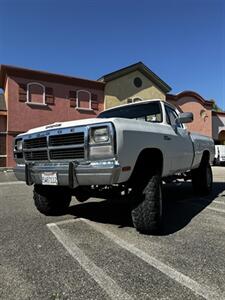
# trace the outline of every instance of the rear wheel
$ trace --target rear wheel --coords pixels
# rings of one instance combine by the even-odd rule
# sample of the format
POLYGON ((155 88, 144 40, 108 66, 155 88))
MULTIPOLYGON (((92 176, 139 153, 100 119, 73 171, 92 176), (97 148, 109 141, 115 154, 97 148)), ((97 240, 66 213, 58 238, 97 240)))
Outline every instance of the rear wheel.
POLYGON ((197 194, 204 195, 208 195, 212 190, 212 183, 213 179, 211 166, 210 165, 208 161, 203 161, 197 169, 192 170, 191 175, 192 173, 192 185, 194 190, 197 194))
POLYGON ((62 187, 53 187, 49 186, 35 185, 34 187, 33 196, 35 205, 38 210, 43 214, 48 216, 53 215, 60 215, 66 213, 67 210, 69 206, 71 199, 71 194, 69 190, 69 189, 62 187))
POLYGON ((150 179, 143 191, 137 192, 135 194, 135 199, 137 204, 134 207, 131 214, 134 227, 141 233, 152 233, 157 232, 161 229, 162 217, 162 183, 160 175, 153 175, 150 179))

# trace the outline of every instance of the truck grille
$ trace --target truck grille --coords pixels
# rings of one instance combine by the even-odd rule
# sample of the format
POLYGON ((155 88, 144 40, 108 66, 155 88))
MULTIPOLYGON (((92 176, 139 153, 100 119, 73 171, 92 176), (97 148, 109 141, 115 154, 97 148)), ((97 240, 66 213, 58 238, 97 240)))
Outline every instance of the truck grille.
POLYGON ((50 150, 50 159, 54 160, 61 159, 80 159, 84 158, 84 148, 82 147, 80 148, 62 149, 50 150))
POLYGON ((38 148, 43 148, 47 147, 47 138, 45 137, 42 137, 38 138, 34 138, 29 140, 25 140, 24 143, 24 147, 25 149, 38 148))
POLYGON ((83 132, 81 133, 63 134, 64 135, 50 136, 49 139, 49 146, 55 146, 72 145, 83 144, 84 142, 84 134, 83 132))
POLYGON ((25 152, 25 160, 30 161, 39 161, 39 160, 43 161, 48 160, 48 155, 47 150, 42 150, 40 151, 33 151, 25 152))
POLYGON ((26 161, 47 161, 52 160, 85 159, 85 139, 84 132, 75 132, 77 133, 72 133, 64 134, 66 133, 55 135, 49 135, 49 137, 41 137, 28 139, 24 140, 23 146, 24 150, 24 157, 26 161))

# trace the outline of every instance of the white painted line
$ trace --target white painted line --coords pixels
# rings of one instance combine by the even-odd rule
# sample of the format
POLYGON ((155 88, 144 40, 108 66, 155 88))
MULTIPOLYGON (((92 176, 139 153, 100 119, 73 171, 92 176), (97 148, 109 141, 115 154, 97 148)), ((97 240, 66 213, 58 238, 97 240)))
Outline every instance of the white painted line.
POLYGON ((22 181, 13 181, 9 182, 2 182, 1 181, 0 186, 9 185, 14 185, 21 184, 25 185, 26 183, 22 181))
POLYGON ((208 209, 214 211, 225 213, 225 210, 224 209, 220 209, 212 207, 205 207, 208 209))
MULTIPOLYGON (((126 300, 132 300, 133 298, 128 294, 122 290, 120 286, 100 268, 93 263, 83 252, 70 238, 66 236, 64 232, 54 223, 49 223, 51 224, 47 224, 48 227, 58 240, 66 249, 74 259, 78 261, 78 262, 84 269, 97 283, 102 289, 106 292, 110 299, 119 300, 123 299, 126 300)), ((67 220, 67 223, 70 223, 70 220, 67 220)))
POLYGON ((64 219, 66 220, 59 221, 55 223, 51 223, 47 224, 48 228, 51 224, 62 225, 72 223, 73 223, 77 220, 80 220, 80 218, 74 218, 72 219, 64 219))
POLYGON ((214 200, 212 203, 222 204, 225 205, 225 202, 214 200))
POLYGON ((93 222, 86 219, 81 218, 81 220, 88 224, 96 230, 110 239, 121 247, 138 257, 153 267, 180 284, 188 288, 197 294, 206 299, 211 300, 219 300, 223 299, 223 295, 221 295, 216 292, 212 291, 206 286, 202 285, 185 275, 155 258, 151 256, 139 249, 133 245, 121 239, 112 233, 96 223, 93 222))

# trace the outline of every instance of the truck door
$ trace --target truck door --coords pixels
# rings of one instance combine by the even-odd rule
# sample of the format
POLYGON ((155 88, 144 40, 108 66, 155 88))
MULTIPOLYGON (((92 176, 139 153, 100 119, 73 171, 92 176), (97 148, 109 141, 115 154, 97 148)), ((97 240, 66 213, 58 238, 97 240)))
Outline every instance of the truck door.
POLYGON ((166 114, 166 118, 167 122, 170 126, 170 133, 168 136, 168 138, 171 143, 170 142, 170 147, 168 147, 168 151, 171 151, 170 156, 172 160, 172 167, 173 171, 183 172, 184 171, 191 168, 194 153, 193 144, 189 135, 189 133, 186 129, 183 124, 179 123, 176 121, 178 116, 177 112, 171 107, 167 105, 165 105, 166 114))

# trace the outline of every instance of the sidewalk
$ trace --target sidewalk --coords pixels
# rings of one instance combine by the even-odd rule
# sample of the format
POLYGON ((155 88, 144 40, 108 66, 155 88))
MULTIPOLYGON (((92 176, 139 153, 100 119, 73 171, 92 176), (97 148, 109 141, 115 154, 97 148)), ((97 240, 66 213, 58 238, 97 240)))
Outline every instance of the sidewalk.
POLYGON ((18 181, 15 176, 12 168, 0 168, 0 182, 7 182, 14 181, 18 181))
POLYGON ((225 166, 214 166, 212 167, 213 175, 213 181, 216 182, 224 182, 225 184, 225 166))

